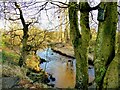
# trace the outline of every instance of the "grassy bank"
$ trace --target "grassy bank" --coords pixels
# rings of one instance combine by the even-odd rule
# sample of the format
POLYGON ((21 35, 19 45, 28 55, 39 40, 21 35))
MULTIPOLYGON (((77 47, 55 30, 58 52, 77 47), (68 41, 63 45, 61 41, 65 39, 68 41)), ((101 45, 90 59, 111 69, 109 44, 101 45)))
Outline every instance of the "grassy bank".
MULTIPOLYGON (((35 81, 37 82, 34 82, 36 78, 40 80, 39 81, 41 81, 40 79, 42 78, 43 80, 42 76, 45 74, 42 72, 36 73, 29 70, 29 68, 19 67, 18 64, 19 59, 19 55, 14 52, 14 51, 9 49, 9 48, 4 46, 2 49, 2 51, 0 53, 1 58, 0 59, 1 64, 2 68, 2 72, 0 73, 2 73, 2 77, 17 77, 19 78, 19 82, 17 84, 18 87, 16 88, 28 88, 28 89, 32 88, 36 89, 41 88, 48 88, 48 86, 41 82, 35 81), (29 76, 32 74, 34 74, 34 76, 29 76), (26 75, 28 74, 28 70, 30 75, 26 75), (39 78, 38 76, 39 74, 39 78)), ((6 82, 10 81, 8 80, 9 81, 4 81, 6 82)), ((30 60, 33 61, 35 60, 30 60)), ((8 87, 3 87, 6 88, 8 87)), ((10 84, 9 82, 8 84, 10 84)))

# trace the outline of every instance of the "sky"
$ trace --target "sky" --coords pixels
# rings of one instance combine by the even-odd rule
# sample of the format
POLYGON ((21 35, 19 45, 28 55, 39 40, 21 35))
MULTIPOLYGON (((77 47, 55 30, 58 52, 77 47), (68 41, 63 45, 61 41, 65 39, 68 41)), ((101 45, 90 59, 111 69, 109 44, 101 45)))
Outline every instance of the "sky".
MULTIPOLYGON (((24 17, 26 21, 30 21, 31 19, 29 18, 32 18, 36 17, 34 18, 38 17, 39 19, 39 23, 40 21, 39 26, 45 28, 45 29, 49 28, 53 28, 55 25, 54 24, 58 25, 59 24, 58 21, 59 23, 58 19, 55 19, 54 16, 54 11, 57 9, 53 9, 47 10, 48 11, 42 10, 40 13, 40 15, 36 14, 34 14, 38 11, 36 7, 36 9, 30 9, 34 7, 30 7, 26 10, 22 9, 24 17)), ((8 28, 7 27, 9 27, 7 26, 11 24, 3 19, 5 18, 0 18, 0 28, 4 28, 6 26, 7 30, 8 28)), ((48 4, 46 8, 46 9, 51 7, 53 5, 48 4)), ((43 3, 39 3, 39 5, 36 4, 35 6, 40 6, 40 5, 45 3, 44 1, 43 3)), ((13 12, 15 11, 13 10, 11 9, 10 12, 14 11, 13 12)), ((28 0, 27 1, 28 3, 28 0)))
MULTIPOLYGON (((46 29, 47 29, 50 28, 48 29, 54 28, 54 27, 59 25, 60 23, 59 24, 59 19, 54 17, 55 16, 58 17, 59 15, 60 14, 56 14, 54 15, 54 11, 58 10, 56 9, 57 10, 54 9, 50 9, 52 10, 48 10, 46 14, 46 11, 41 11, 41 14, 39 18, 40 20, 38 21, 40 21, 39 25, 41 26, 39 27, 42 27, 46 29)), ((28 15, 29 14, 34 14, 35 10, 31 10, 33 9, 29 10, 28 9, 28 13, 27 10, 23 10, 25 20, 28 20, 26 21, 31 20, 27 18, 29 18, 28 15)), ((10 23, 6 21, 5 21, 2 19, 0 19, 0 28, 2 28, 6 27, 8 30, 7 25, 10 25, 10 23)), ((90 2, 94 2, 96 3, 91 3, 91 6, 93 6, 99 3, 98 0, 89 0, 90 2)), ((31 0, 17 0, 17 2, 30 2, 31 0)), ((43 2, 44 4, 45 1, 49 1, 47 0, 36 0, 36 2, 43 2)), ((54 1, 60 1, 65 2, 70 0, 51 0, 54 1)), ((48 8, 52 6, 52 4, 51 6, 49 3, 48 8)), ((12 0, 13 2, 15 1, 13 0, 12 0)), ((12 9, 11 11, 13 11, 12 9)), ((35 0, 32 0, 33 1, 35 0)))
MULTIPOLYGON (((39 18, 39 22, 40 20, 39 26, 45 28, 45 29, 49 29, 54 28, 54 27, 59 25, 60 24, 58 18, 53 17, 55 16, 58 17, 59 15, 60 14, 55 14, 54 16, 54 11, 56 11, 56 9, 50 9, 52 10, 48 10, 46 15, 46 11, 42 11, 40 17, 39 18)), ((91 22, 90 26, 97 29, 97 27, 98 27, 96 23, 98 23, 97 20, 97 12, 99 11, 95 10, 91 12, 93 13, 91 14, 94 14, 94 21, 91 21, 91 22)), ((6 22, 2 19, 0 19, 0 28, 4 28, 6 26, 7 30, 8 29, 7 25, 10 25, 10 22, 9 24, 6 20, 6 22)), ((91 7, 93 7, 99 4, 100 2, 100 0, 88 0, 90 3, 91 7)), ((34 10, 29 10, 28 12, 25 10, 22 11, 26 14, 24 16, 26 20, 29 20, 27 15, 29 14, 27 13, 32 14, 36 11, 34 10)), ((70 0, 36 0, 36 2, 43 2, 44 3, 46 1, 60 1, 65 2, 70 0)), ((31 0, 17 0, 17 2, 30 2, 31 0)), ((52 6, 50 5, 49 3, 48 8, 52 6)), ((109 1, 111 0, 107 0, 105 1, 109 1)), ((85 0, 80 0, 83 1, 85 0)), ((13 1, 15 0, 11 0, 13 1)), ((32 0, 33 1, 35 0, 32 0)))

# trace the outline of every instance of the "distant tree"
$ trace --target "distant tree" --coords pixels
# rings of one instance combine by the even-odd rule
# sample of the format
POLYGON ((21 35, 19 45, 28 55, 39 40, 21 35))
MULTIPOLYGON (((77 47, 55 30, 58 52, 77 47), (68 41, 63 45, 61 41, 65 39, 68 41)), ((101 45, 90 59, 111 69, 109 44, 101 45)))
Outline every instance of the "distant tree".
MULTIPOLYGON (((21 27, 23 28, 21 29, 22 31, 21 44, 20 42, 21 46, 19 63, 20 68, 21 66, 25 66, 25 64, 26 56, 28 55, 31 48, 31 45, 28 45, 28 40, 30 36, 29 35, 29 30, 30 26, 35 25, 33 24, 37 23, 38 20, 39 19, 34 16, 35 14, 33 13, 29 21, 29 19, 26 19, 26 15, 27 16, 30 16, 26 14, 25 16, 25 11, 24 13, 25 9, 27 12, 26 8, 33 6, 32 7, 32 8, 36 9, 37 7, 34 6, 37 2, 30 2, 26 4, 26 2, 21 2, 18 4, 17 2, 13 2, 9 1, 8 2, 4 2, 4 14, 5 12, 4 18, 12 23, 19 23, 19 25, 23 25, 21 27)), ((45 3, 39 5, 40 7, 38 11, 37 9, 35 13, 38 13, 45 8, 45 5, 49 2, 45 2, 45 3)), ((11 35, 15 36, 17 35, 13 34, 11 35)), ((28 12, 29 12, 30 9, 28 9, 28 12)), ((15 31, 11 32, 14 33, 14 32, 15 31)), ((34 51, 36 51, 35 49, 34 51)))
POLYGON ((29 30, 29 33, 28 31, 29 37, 27 43, 29 47, 29 51, 31 52, 32 50, 34 53, 35 55, 38 49, 43 49, 47 47, 47 43, 48 41, 46 40, 50 40, 48 33, 48 31, 46 30, 40 30, 39 28, 33 27, 29 30))
POLYGON ((59 41, 62 42, 63 42, 63 29, 62 25, 63 19, 63 14, 60 10, 59 20, 60 24, 59 29, 59 41))
MULTIPOLYGON (((39 28, 32 26, 34 27, 29 28, 28 34, 29 36, 27 42, 28 48, 27 50, 28 54, 32 52, 34 52, 35 55, 38 49, 42 49, 48 46, 47 45, 48 40, 50 40, 50 38, 48 32, 49 31, 39 29, 39 28)), ((21 42, 23 34, 23 33, 22 29, 17 29, 17 27, 12 27, 11 30, 7 31, 4 31, 3 35, 2 39, 3 37, 3 42, 4 42, 6 46, 13 50, 18 54, 20 55, 20 50, 22 45, 21 42)))
POLYGON ((68 14, 68 9, 66 9, 64 13, 65 20, 66 24, 65 26, 64 35, 65 43, 68 43, 70 39, 70 38, 69 35, 70 37, 69 32, 69 22, 68 17, 69 19, 68 14))
POLYGON ((13 50, 18 54, 20 55, 20 49, 21 45, 22 35, 22 33, 23 35, 22 30, 18 30, 16 27, 12 27, 15 29, 14 31, 11 27, 11 30, 9 31, 3 31, 2 37, 2 41, 7 48, 8 46, 8 48, 13 50))

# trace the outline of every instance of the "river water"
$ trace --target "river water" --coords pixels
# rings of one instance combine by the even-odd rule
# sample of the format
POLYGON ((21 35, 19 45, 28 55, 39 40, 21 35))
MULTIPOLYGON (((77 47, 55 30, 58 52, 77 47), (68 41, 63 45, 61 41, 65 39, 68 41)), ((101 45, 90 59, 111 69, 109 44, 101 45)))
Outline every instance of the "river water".
MULTIPOLYGON (((59 54, 52 51, 51 48, 47 48, 49 49, 45 49, 44 51, 37 51, 37 55, 41 57, 41 58, 46 60, 48 62, 45 62, 41 64, 40 63, 40 67, 46 71, 47 72, 51 74, 52 74, 53 78, 54 76, 56 80, 53 82, 49 82, 55 84, 54 88, 55 87, 60 88, 74 88, 75 86, 76 66, 76 60, 65 56, 59 54)), ((89 74, 89 82, 93 81, 94 79, 94 70, 93 66, 89 66, 88 72, 89 74)))

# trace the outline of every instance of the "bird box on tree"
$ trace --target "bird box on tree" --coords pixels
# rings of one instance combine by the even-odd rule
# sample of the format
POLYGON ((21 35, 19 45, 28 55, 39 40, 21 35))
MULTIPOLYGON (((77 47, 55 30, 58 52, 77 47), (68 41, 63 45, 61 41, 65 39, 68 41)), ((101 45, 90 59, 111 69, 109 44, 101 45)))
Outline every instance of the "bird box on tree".
POLYGON ((99 7, 98 10, 98 15, 97 20, 100 21, 104 21, 105 17, 105 10, 103 8, 99 7))

